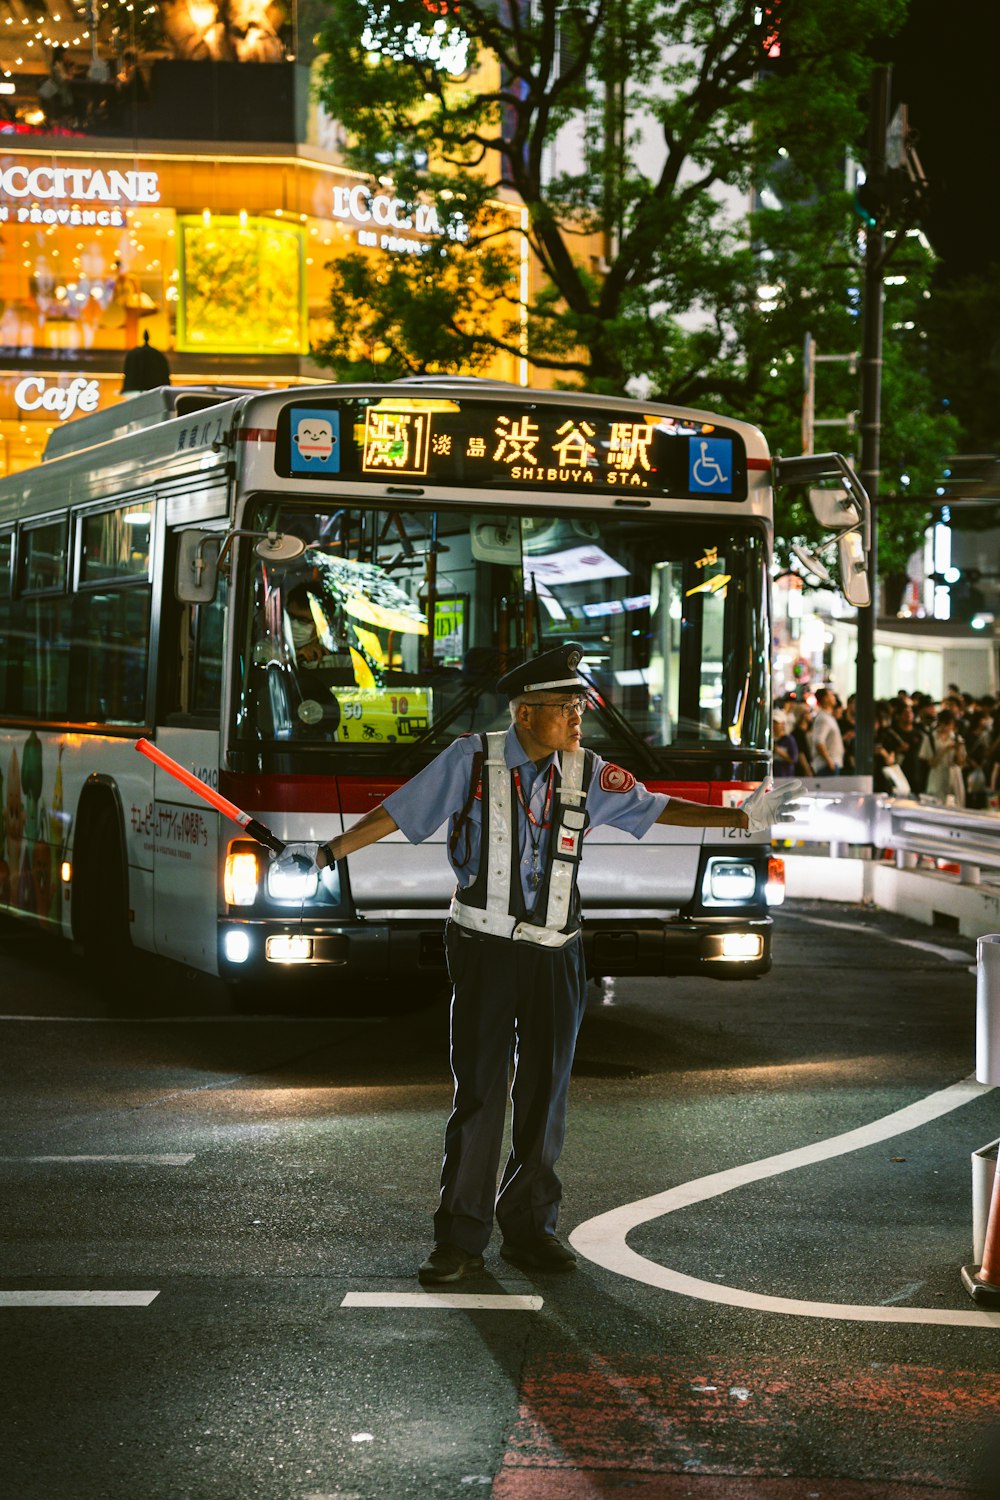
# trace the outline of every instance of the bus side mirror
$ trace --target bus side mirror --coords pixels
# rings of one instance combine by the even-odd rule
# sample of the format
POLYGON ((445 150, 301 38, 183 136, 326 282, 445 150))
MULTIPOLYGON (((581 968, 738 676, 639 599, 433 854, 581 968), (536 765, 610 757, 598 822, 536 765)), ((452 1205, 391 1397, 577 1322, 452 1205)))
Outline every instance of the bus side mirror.
POLYGON ((214 600, 223 558, 236 537, 251 537, 256 539, 255 553, 263 560, 274 565, 286 565, 299 559, 307 550, 307 543, 300 538, 284 533, 236 529, 223 533, 207 530, 187 529, 180 532, 175 581, 175 594, 178 602, 192 604, 210 603, 214 600))
POLYGON ((790 550, 806 571, 826 587, 834 590, 837 586, 824 564, 809 551, 801 545, 793 544, 790 550))
POLYGON ((842 592, 848 603, 858 608, 868 608, 871 603, 871 591, 868 573, 868 562, 860 534, 856 529, 842 534, 837 538, 838 558, 842 592))
MULTIPOLYGON (((822 552, 836 545, 840 569, 841 590, 847 602, 857 608, 870 607, 871 589, 868 573, 868 561, 871 545, 871 505, 867 492, 848 460, 838 452, 774 459, 775 483, 804 487, 822 480, 835 480, 838 488, 807 488, 808 500, 814 517, 820 526, 834 535, 818 549, 822 552)), ((804 566, 824 583, 832 582, 821 563, 817 568, 815 557, 793 548, 804 566)))
POLYGON ((825 530, 838 532, 847 527, 860 525, 863 521, 864 516, 858 501, 851 495, 842 490, 810 489, 808 493, 809 505, 815 519, 825 530))

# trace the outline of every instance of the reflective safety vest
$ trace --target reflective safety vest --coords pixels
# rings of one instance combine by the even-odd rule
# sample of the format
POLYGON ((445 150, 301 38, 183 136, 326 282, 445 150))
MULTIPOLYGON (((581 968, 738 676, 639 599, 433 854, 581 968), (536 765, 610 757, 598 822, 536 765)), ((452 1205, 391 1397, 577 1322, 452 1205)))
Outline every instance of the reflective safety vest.
POLYGON ((592 751, 582 750, 561 753, 562 774, 554 793, 547 853, 534 914, 527 913, 520 875, 520 841, 518 837, 518 801, 512 772, 507 768, 504 753, 506 732, 492 732, 480 738, 486 742, 482 784, 482 828, 478 874, 469 887, 455 891, 449 917, 468 930, 549 947, 562 947, 580 931, 580 907, 576 879, 587 821, 586 800, 596 761, 592 751))

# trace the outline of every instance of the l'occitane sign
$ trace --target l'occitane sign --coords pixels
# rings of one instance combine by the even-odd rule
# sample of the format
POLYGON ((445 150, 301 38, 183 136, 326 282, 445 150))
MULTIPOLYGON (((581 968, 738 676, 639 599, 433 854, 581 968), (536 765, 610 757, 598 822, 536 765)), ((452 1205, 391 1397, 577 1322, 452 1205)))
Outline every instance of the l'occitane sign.
POLYGON ((59 166, 48 164, 33 166, 16 163, 0 170, 0 196, 18 199, 70 200, 116 204, 146 204, 159 202, 158 175, 154 172, 106 170, 79 166, 59 166))

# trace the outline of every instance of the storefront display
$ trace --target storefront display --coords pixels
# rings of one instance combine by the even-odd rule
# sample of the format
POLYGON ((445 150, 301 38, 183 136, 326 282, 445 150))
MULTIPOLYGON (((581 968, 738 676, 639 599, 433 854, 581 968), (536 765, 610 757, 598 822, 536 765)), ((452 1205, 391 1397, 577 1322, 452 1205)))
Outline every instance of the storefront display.
POLYGON ((307 354, 308 350, 304 270, 306 235, 300 226, 245 215, 178 219, 178 283, 176 347, 179 351, 240 352, 251 354, 307 354))
MULTIPOLYGON (((408 205, 383 185, 304 154, 310 148, 290 146, 287 154, 211 156, 205 152, 94 152, 84 142, 68 141, 56 150, 30 146, 0 156, 0 474, 36 463, 51 428, 120 399, 124 355, 148 338, 168 358, 174 383, 307 384, 331 378, 308 358, 331 318, 328 263, 348 253, 422 254, 465 238, 465 225, 451 203, 431 201, 408 205)), ((519 361, 501 354, 487 373, 499 379, 518 381, 519 361)), ((497 205, 498 221, 519 234, 521 211, 497 205)))

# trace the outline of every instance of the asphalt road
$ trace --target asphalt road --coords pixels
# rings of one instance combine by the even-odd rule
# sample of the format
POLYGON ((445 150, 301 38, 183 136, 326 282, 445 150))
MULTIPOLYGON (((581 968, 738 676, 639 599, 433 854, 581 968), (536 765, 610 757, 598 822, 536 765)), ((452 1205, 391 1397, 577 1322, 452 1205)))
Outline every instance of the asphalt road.
POLYGON ((449 1093, 446 1003, 415 1008, 379 992, 295 1001, 296 1015, 234 1015, 220 986, 146 961, 109 987, 58 944, 12 925, 1 925, 0 1492, 14 1500, 444 1500, 481 1494, 501 1500, 578 1500, 617 1495, 656 1500, 943 1500, 956 1495, 1000 1496, 1000 1453, 989 1454, 1000 1409, 1000 1316, 977 1313, 958 1276, 971 1254, 970 1153, 1000 1134, 1000 1093, 958 1086, 974 1069, 974 944, 860 908, 798 903, 780 913, 774 973, 757 983, 627 980, 594 995, 578 1049, 565 1154, 563 1228, 582 1252, 574 1275, 528 1278, 489 1252, 484 1275, 461 1283, 462 1306, 414 1303, 416 1266, 426 1253, 449 1093))

